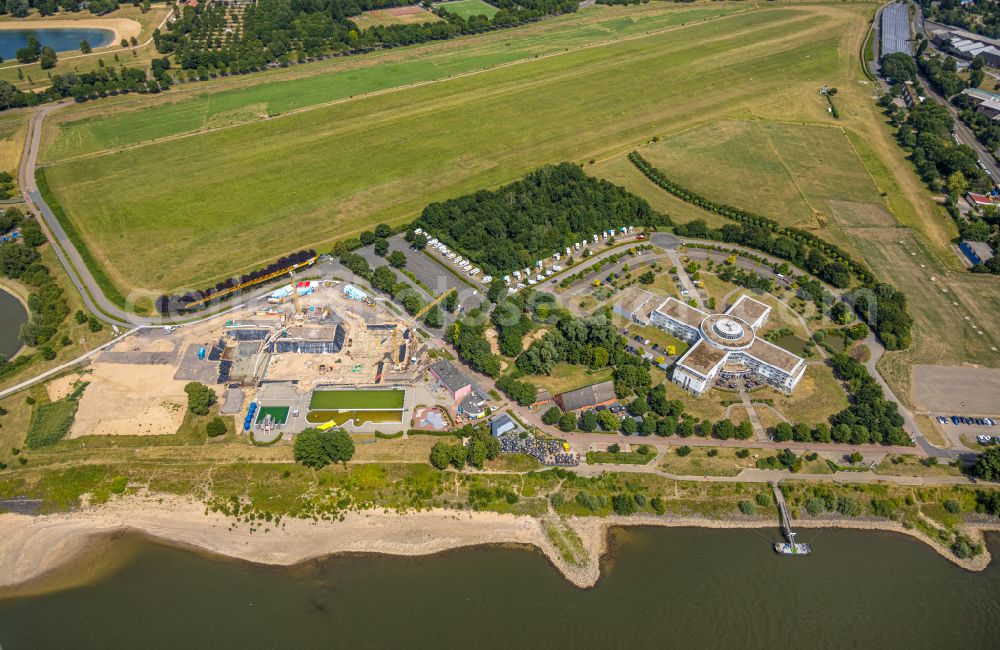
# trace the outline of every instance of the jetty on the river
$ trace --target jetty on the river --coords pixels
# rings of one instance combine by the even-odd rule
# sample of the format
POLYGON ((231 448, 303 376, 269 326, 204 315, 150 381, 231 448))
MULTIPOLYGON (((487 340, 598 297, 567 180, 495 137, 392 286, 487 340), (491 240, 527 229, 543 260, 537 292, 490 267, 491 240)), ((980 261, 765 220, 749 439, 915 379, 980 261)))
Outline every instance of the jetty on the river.
POLYGON ((808 544, 796 543, 795 540, 796 533, 791 529, 791 518, 782 492, 776 481, 772 485, 774 496, 779 512, 779 518, 782 531, 787 541, 785 542, 775 542, 774 548, 777 553, 784 555, 807 555, 811 553, 811 548, 808 544))

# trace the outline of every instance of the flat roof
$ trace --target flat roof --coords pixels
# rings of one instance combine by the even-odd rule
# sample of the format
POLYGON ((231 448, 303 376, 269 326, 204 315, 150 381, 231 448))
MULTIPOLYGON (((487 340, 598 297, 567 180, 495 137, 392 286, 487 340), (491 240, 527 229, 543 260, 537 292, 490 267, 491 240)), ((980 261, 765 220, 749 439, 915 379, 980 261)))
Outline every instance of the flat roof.
POLYGON ((726 357, 730 353, 708 344, 703 340, 698 340, 677 363, 677 365, 689 369, 706 378, 709 376, 713 369, 717 367, 726 357))
POLYGON ((735 304, 726 311, 727 315, 734 316, 743 320, 752 325, 756 323, 760 318, 769 312, 770 306, 754 299, 743 293, 738 299, 735 304))
POLYGON ((655 310, 666 316, 691 327, 697 329, 701 323, 709 314, 691 306, 672 297, 668 298, 655 310))
POLYGON ((777 368, 787 373, 791 374, 799 364, 805 364, 802 358, 792 353, 761 338, 756 338, 747 350, 746 354, 750 355, 764 363, 777 368))
POLYGON ((622 312, 631 316, 634 315, 643 320, 648 320, 650 312, 659 304, 660 298, 645 290, 635 287, 631 287, 619 300, 615 306, 622 312))
POLYGON ((467 386, 471 385, 471 381, 462 373, 449 361, 442 360, 431 364, 430 369, 449 390, 456 392, 467 386))

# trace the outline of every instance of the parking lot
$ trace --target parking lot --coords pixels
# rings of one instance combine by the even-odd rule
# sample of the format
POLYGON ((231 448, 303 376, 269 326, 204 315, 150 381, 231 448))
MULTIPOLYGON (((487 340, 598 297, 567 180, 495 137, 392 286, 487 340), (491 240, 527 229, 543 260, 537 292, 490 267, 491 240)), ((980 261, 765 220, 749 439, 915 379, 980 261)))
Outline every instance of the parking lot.
MULTIPOLYGON (((427 287, 431 290, 435 297, 453 289, 459 291, 459 302, 463 309, 467 311, 480 306, 484 299, 485 287, 474 289, 460 280, 456 275, 423 252, 415 250, 408 245, 400 234, 389 239, 391 250, 400 250, 407 258, 406 269, 411 272, 427 287)), ((469 278, 470 282, 478 285, 473 278, 469 278)))

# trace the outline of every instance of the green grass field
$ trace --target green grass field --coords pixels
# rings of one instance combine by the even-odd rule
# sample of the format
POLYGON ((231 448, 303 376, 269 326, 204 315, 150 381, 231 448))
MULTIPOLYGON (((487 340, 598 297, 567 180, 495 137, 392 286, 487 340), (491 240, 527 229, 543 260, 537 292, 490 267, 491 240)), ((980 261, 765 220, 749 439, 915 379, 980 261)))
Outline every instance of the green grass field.
MULTIPOLYGON (((395 222, 413 218, 429 202, 506 182, 543 163, 610 156, 640 143, 667 124, 678 126, 703 120, 706 112, 784 100, 785 110, 812 111, 812 87, 838 70, 841 33, 861 26, 864 7, 809 6, 759 10, 501 68, 479 74, 341 103, 275 120, 267 120, 99 156, 53 164, 46 172, 53 190, 115 283, 125 288, 171 289, 186 285, 201 285, 302 246, 323 246, 380 220, 395 222), (723 77, 726 83, 706 86, 705 79, 723 77)), ((159 129, 166 105, 136 114, 67 129, 47 153, 50 160, 76 149, 108 147, 112 140, 136 140, 135 123, 145 138, 159 129)), ((181 108, 161 131, 200 128, 199 107, 181 108)), ((636 25, 623 10, 624 29, 631 34, 636 25)), ((635 15, 656 14, 656 9, 639 8, 635 15)), ((337 76, 326 76, 322 83, 335 84, 337 76)))
POLYGON ((354 426, 360 426, 366 422, 376 423, 397 422, 402 422, 402 411, 324 411, 310 411, 306 417, 307 422, 314 424, 326 423, 332 420, 338 425, 351 421, 354 426))
POLYGON ((316 390, 311 396, 309 406, 310 410, 341 410, 364 409, 403 409, 405 392, 401 390, 316 390))
POLYGON ((481 0, 455 0, 455 1, 435 4, 435 8, 441 7, 452 13, 456 14, 465 18, 476 15, 484 15, 490 18, 497 13, 498 8, 481 0))
POLYGON ((79 403, 75 400, 62 400, 38 406, 33 415, 30 427, 26 437, 26 445, 30 450, 52 444, 63 438, 68 432, 73 423, 79 403))
POLYGON ((873 181, 842 129, 835 126, 788 124, 758 121, 729 120, 707 124, 675 135, 639 150, 643 155, 671 178, 696 191, 738 207, 752 210, 786 224, 815 231, 821 236, 850 250, 854 247, 842 229, 849 227, 892 227, 895 223, 873 181))

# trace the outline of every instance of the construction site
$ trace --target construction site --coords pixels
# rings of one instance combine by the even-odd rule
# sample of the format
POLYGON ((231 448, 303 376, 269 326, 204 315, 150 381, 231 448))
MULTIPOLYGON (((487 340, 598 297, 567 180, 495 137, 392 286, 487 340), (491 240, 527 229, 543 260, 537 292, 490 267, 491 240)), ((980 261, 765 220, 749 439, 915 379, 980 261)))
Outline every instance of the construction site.
POLYGON ((186 405, 185 385, 193 380, 215 388, 223 415, 244 415, 242 430, 261 443, 274 441, 284 433, 294 433, 309 426, 345 426, 352 430, 367 431, 404 429, 405 413, 412 412, 414 387, 422 382, 427 370, 425 346, 421 334, 384 307, 362 288, 336 280, 294 281, 226 315, 193 324, 139 330, 97 356, 90 371, 96 380, 82 397, 79 416, 70 436, 97 431, 112 435, 171 433, 177 430, 186 405))

